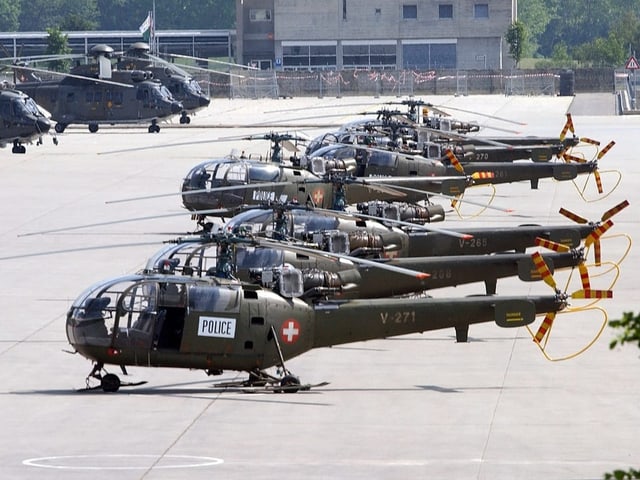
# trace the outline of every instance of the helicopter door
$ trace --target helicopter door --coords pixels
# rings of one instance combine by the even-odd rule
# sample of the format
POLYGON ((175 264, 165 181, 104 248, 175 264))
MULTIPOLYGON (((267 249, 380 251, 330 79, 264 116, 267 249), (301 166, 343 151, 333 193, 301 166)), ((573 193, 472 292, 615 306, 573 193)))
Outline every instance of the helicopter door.
POLYGON ((247 309, 249 322, 245 337, 243 340, 243 349, 245 354, 253 354, 258 358, 260 363, 262 363, 265 352, 271 342, 268 342, 268 329, 266 319, 265 303, 259 300, 256 292, 249 291, 245 291, 244 305, 247 309))
POLYGON ((186 306, 186 298, 184 285, 178 285, 174 283, 160 283, 158 291, 158 310, 154 334, 153 345, 154 349, 171 350, 179 350, 181 345, 185 322, 186 306))
POLYGON ((146 87, 139 87, 136 93, 136 98, 139 102, 143 102, 142 103, 143 108, 150 108, 151 106, 150 101, 151 103, 151 95, 149 89, 146 87))

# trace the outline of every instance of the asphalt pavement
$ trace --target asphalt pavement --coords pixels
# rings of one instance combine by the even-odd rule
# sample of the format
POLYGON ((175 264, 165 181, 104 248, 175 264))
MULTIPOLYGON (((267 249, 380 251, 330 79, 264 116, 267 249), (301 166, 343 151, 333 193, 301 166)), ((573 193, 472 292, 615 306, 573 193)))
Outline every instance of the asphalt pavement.
MULTIPOLYGON (((315 350, 289 361, 287 367, 307 383, 330 382, 326 387, 295 394, 220 392, 203 372, 173 369, 129 368, 130 380, 148 383, 114 393, 81 392, 92 363, 70 352, 65 333, 65 315, 72 301, 87 287, 102 279, 137 271, 165 240, 195 229, 188 215, 155 218, 42 235, 28 235, 43 230, 182 212, 179 195, 131 202, 105 203, 113 200, 178 191, 182 179, 195 163, 234 151, 266 156, 268 142, 237 140, 241 136, 277 130, 315 135, 333 126, 362 117, 356 114, 399 98, 360 97, 247 100, 214 99, 207 110, 196 115, 189 126, 164 125, 159 134, 147 134, 147 127, 105 128, 92 135, 83 127, 69 127, 55 147, 49 137, 22 156, 0 151, 0 304, 3 312, 0 322, 0 477, 20 479, 242 479, 405 479, 409 478, 504 479, 598 479, 613 469, 640 468, 637 434, 640 430, 640 352, 635 344, 609 350, 614 332, 603 322, 637 310, 638 254, 633 247, 618 267, 614 266, 640 229, 637 213, 640 165, 635 157, 640 118, 601 115, 583 108, 572 110, 576 135, 616 144, 600 161, 602 181, 609 196, 598 195, 590 178, 589 184, 543 180, 535 191, 526 182, 496 187, 493 205, 513 208, 515 212, 463 210, 460 217, 451 212, 443 225, 514 226, 525 223, 569 224, 557 211, 562 207, 595 222, 603 213, 626 198, 632 205, 613 217, 614 225, 601 242, 605 267, 590 266, 592 288, 613 288, 615 296, 584 311, 585 301, 573 301, 574 313, 558 315, 548 353, 553 359, 574 354, 602 332, 591 348, 567 361, 551 361, 542 355, 525 328, 502 329, 494 324, 472 325, 469 343, 456 344, 454 331, 439 331, 315 350)), ((577 104, 573 97, 496 96, 428 97, 431 103, 458 108, 457 117, 482 123, 485 135, 558 136, 568 110, 577 104)), ((497 295, 550 294, 547 284, 507 279, 498 281, 497 295)), ((437 297, 457 297, 485 292, 482 283, 430 292, 437 297)), ((578 287, 575 276, 558 272, 558 284, 570 291, 578 287)), ((469 192, 469 198, 488 200, 493 193, 488 187, 469 192)), ((579 153, 589 159, 597 153, 593 146, 584 146, 579 153)), ((244 378, 243 373, 225 372, 223 379, 244 378)))

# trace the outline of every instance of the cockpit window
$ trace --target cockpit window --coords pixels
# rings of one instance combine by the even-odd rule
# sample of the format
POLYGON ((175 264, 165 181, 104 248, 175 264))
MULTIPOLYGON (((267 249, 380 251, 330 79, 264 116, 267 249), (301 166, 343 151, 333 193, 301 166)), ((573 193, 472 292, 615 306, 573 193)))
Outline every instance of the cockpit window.
POLYGON ((283 261, 283 251, 269 248, 241 248, 236 251, 236 264, 238 268, 246 269, 253 268, 263 268, 282 265, 283 261))
POLYGON ((189 289, 189 308, 195 311, 204 312, 231 313, 238 312, 240 307, 239 300, 239 291, 234 289, 229 289, 221 287, 217 288, 192 286, 189 289))
POLYGON ((254 232, 263 230, 266 225, 271 225, 273 222, 273 212, 271 209, 267 210, 255 209, 253 210, 248 210, 237 215, 224 226, 227 228, 233 230, 241 226, 250 225, 259 225, 262 227, 257 229, 253 228, 250 230, 254 232))
POLYGON ((377 150, 372 150, 370 154, 368 162, 370 166, 374 166, 395 167, 396 163, 397 156, 394 154, 377 150))
POLYGON ((26 111, 31 114, 38 116, 43 116, 42 112, 41 112, 36 103, 32 98, 28 97, 24 99, 24 101, 23 106, 26 111))
POLYGON ((314 157, 321 157, 327 159, 336 159, 355 158, 356 151, 353 147, 347 146, 339 146, 331 145, 319 149, 314 152, 314 157))
POLYGON ((277 166, 264 164, 265 165, 251 165, 249 168, 249 178, 250 182, 270 182, 277 181, 279 177, 280 171, 277 166))
POLYGON ((171 93, 166 86, 162 85, 158 85, 157 88, 152 89, 154 93, 153 93, 155 98, 164 99, 170 99, 172 100, 173 98, 171 93))
POLYGON ((242 163, 232 163, 224 162, 217 165, 214 172, 212 180, 212 185, 217 186, 226 181, 227 182, 232 184, 245 183, 247 178, 247 166, 242 163))
POLYGON ((124 328, 131 328, 133 323, 141 313, 155 312, 157 301, 157 283, 144 283, 136 284, 133 288, 127 291, 125 295, 121 297, 119 304, 120 313, 119 327, 124 328))

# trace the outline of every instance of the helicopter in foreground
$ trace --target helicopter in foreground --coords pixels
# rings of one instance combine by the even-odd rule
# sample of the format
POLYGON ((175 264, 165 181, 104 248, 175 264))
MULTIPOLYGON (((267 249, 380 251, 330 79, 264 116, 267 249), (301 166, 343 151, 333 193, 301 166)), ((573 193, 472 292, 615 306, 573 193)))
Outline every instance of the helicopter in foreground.
POLYGON ((78 65, 68 74, 56 73, 24 66, 13 66, 19 76, 27 80, 19 82, 18 87, 50 112, 52 119, 56 121, 55 132, 62 133, 69 124, 87 124, 90 132, 97 132, 100 124, 118 124, 152 122, 148 129, 149 133, 161 131, 157 121, 180 113, 184 108, 160 82, 153 80, 148 72, 139 70, 125 71, 112 70, 110 60, 114 50, 106 45, 96 45, 90 50, 97 63, 86 65, 78 65), (61 80, 43 81, 36 77, 36 72, 63 76, 61 80))
POLYGON ((122 384, 118 376, 105 370, 105 365, 117 365, 126 373, 126 366, 146 366, 200 369, 211 375, 221 375, 225 369, 249 372, 249 379, 240 384, 244 387, 270 387, 275 391, 295 392, 311 388, 286 369, 285 361, 315 348, 446 328, 465 329, 472 324, 495 321, 500 327, 511 328, 531 324, 538 314, 554 314, 567 308, 569 295, 557 292, 553 295, 500 297, 490 296, 474 296, 462 298, 412 298, 410 303, 404 298, 311 301, 300 298, 302 287, 299 274, 292 268, 280 275, 278 289, 272 289, 228 279, 165 274, 136 274, 107 280, 91 286, 75 300, 67 313, 66 332, 68 340, 74 350, 95 363, 86 381, 98 378, 103 391, 116 392, 122 384), (285 374, 282 378, 271 376, 265 369, 278 365, 285 374))
MULTIPOLYGON (((12 154, 22 154, 26 153, 25 143, 31 143, 35 140, 38 144, 42 144, 42 137, 49 132, 52 123, 43 113, 34 100, 22 92, 3 86, 0 90, 0 148, 4 148, 9 143, 13 143, 12 154)), ((57 143, 55 137, 53 143, 57 143)))

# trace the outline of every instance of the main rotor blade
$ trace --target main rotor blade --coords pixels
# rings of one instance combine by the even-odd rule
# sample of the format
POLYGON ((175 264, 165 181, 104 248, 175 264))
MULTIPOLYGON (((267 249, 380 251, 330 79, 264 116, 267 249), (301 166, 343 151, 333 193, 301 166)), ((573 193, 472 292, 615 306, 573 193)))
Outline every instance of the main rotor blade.
POLYGON ((473 235, 458 232, 441 228, 408 222, 363 214, 362 213, 344 214, 330 210, 316 208, 312 211, 318 211, 325 214, 339 217, 347 220, 351 220, 355 217, 369 219, 384 223, 390 223, 422 230, 434 232, 467 240, 473 238, 473 235))
MULTIPOLYGON (((246 78, 245 76, 238 74, 233 74, 233 73, 216 70, 208 69, 200 67, 188 65, 181 65, 181 68, 175 67, 170 67, 179 70, 184 69, 198 71, 208 73, 212 73, 219 74, 231 77, 242 78, 246 78)), ((170 66, 174 65, 158 57, 152 56, 154 55, 146 54, 153 59, 157 59, 157 61, 161 61, 165 63, 170 66)), ((185 72, 180 74, 189 77, 189 75, 185 72)))
POLYGON ((88 251, 108 249, 138 247, 156 245, 156 246, 162 242, 139 242, 137 243, 128 243, 105 245, 81 247, 65 249, 40 252, 25 254, 19 254, 17 255, 0 257, 0 261, 26 258, 59 254, 71 253, 75 253, 83 251, 88 251))
POLYGON ((219 191, 236 190, 255 188, 274 186, 283 186, 290 185, 294 182, 263 182, 265 183, 245 184, 204 189, 192 190, 168 193, 121 199, 105 201, 106 204, 123 203, 133 201, 152 199, 168 197, 180 195, 190 195, 206 193, 211 193, 219 191))
POLYGON ((229 210, 215 209, 210 210, 188 211, 186 210, 182 212, 167 214, 148 216, 95 223, 73 226, 63 227, 52 229, 26 233, 22 234, 18 234, 18 237, 22 237, 69 231, 101 226, 142 221, 162 218, 200 214, 225 213, 229 210))
POLYGON ((428 103, 426 103, 422 106, 426 106, 427 108, 434 107, 440 109, 447 110, 452 110, 467 113, 484 117, 505 122, 524 126, 528 124, 503 117, 488 114, 484 114, 480 112, 444 105, 435 105, 428 103))
MULTIPOLYGON (((21 70, 19 69, 41 73, 50 74, 66 77, 69 77, 84 80, 90 82, 95 82, 124 87, 129 88, 134 88, 133 85, 112 81, 102 79, 67 73, 57 72, 44 69, 13 65, 7 67, 17 70, 21 70)), ((19 89, 19 83, 18 86, 19 89)))
POLYGON ((294 250, 309 254, 333 258, 343 259, 355 263, 391 271, 413 277, 422 280, 430 277, 430 274, 393 265, 357 257, 341 254, 312 249, 298 246, 294 244, 265 240, 260 242, 273 246, 280 246, 280 248, 285 248, 294 250))
POLYGON ((218 60, 203 58, 191 56, 178 54, 165 54, 168 56, 176 58, 181 58, 194 60, 199 61, 205 61, 211 63, 215 63, 238 67, 238 68, 242 68, 250 70, 260 70, 259 68, 235 63, 222 61, 218 60))

